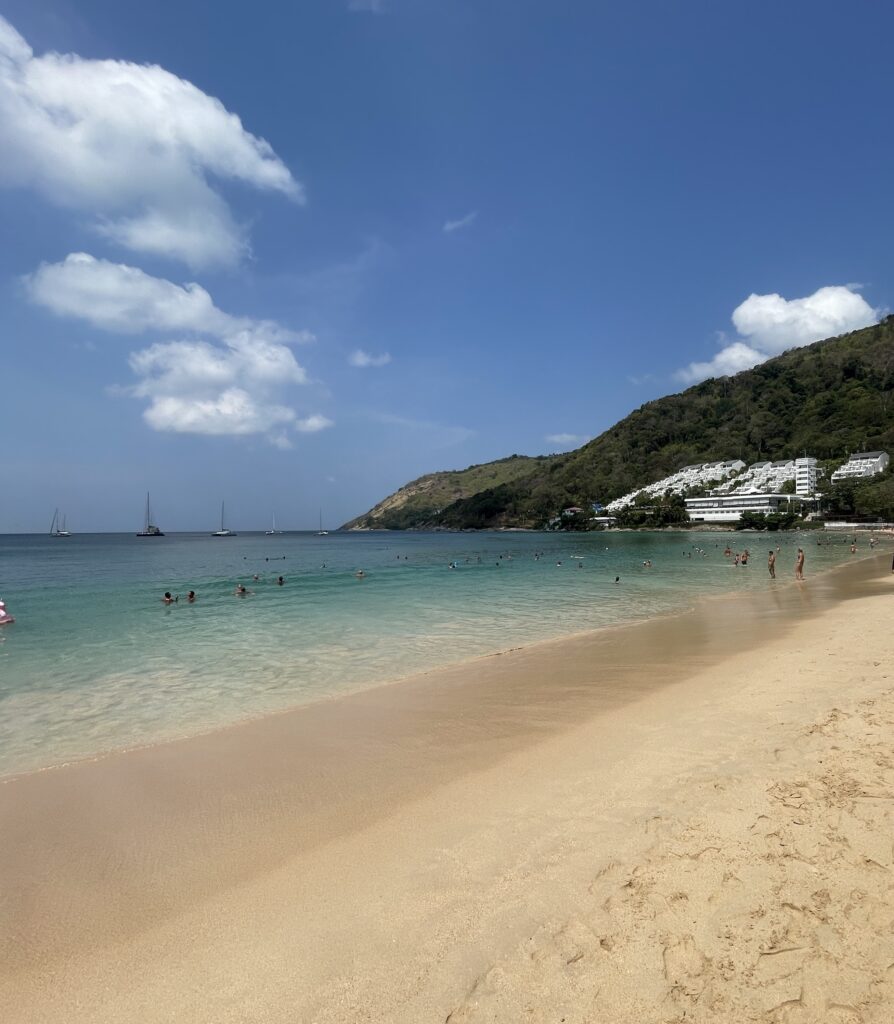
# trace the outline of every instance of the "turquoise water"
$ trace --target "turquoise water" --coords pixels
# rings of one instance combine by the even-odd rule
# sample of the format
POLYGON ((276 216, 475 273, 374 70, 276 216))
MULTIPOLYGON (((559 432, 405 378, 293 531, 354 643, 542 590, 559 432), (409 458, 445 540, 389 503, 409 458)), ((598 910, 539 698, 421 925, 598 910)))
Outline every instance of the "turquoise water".
POLYGON ((818 547, 814 534, 766 536, 684 532, 564 534, 397 534, 393 533, 246 535, 225 539, 193 534, 141 539, 130 535, 0 536, 0 593, 17 622, 0 630, 0 775, 34 769, 101 752, 182 735, 386 681, 414 672, 539 640, 681 610, 703 595, 770 586, 765 561, 770 542, 781 544, 776 587, 791 579, 796 545, 807 549, 807 575, 853 557, 842 537, 818 547), (754 551, 750 566, 736 569, 722 553, 727 543, 754 551), (255 591, 251 597, 234 597, 234 585, 240 581, 255 591), (182 598, 168 607, 160 600, 166 589, 182 598), (198 592, 195 605, 184 601, 189 588, 198 592))

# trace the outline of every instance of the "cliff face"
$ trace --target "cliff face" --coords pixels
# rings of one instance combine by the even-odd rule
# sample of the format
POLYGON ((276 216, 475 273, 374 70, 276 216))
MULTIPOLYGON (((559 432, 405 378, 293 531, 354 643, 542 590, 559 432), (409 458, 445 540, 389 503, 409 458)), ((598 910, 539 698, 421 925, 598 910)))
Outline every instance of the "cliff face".
POLYGON ((433 474, 408 485, 354 523, 369 520, 368 525, 471 528, 541 525, 563 507, 608 501, 670 474, 684 465, 740 458, 747 463, 808 453, 822 460, 845 460, 850 453, 862 450, 894 450, 894 315, 875 326, 791 351, 735 376, 707 380, 684 391, 646 404, 589 443, 565 456, 528 460, 515 458, 470 468, 475 481, 456 497, 445 480, 458 474, 433 474), (411 488, 416 490, 395 509, 413 513, 405 524, 393 511, 377 512, 411 488), (487 483, 489 471, 513 463, 512 473, 487 483), (442 478, 445 486, 424 493, 423 482, 442 478))

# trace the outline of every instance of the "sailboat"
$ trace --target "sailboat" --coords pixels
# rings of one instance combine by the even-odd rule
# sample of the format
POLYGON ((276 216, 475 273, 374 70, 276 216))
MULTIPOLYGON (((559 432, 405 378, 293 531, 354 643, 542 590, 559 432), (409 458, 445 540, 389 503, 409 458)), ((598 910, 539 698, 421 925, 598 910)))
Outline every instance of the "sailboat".
POLYGON ((272 528, 266 531, 265 530, 265 535, 275 535, 280 534, 283 532, 276 529, 275 511, 272 515, 272 528))
POLYGON ((323 530, 322 525, 322 513, 320 509, 319 529, 316 535, 319 536, 328 536, 328 531, 323 530))
POLYGON ((66 537, 70 537, 71 533, 66 528, 66 522, 64 514, 60 526, 58 507, 55 511, 50 530, 50 536, 59 538, 66 537))
POLYGON ((235 532, 224 527, 224 501, 221 504, 221 525, 219 531, 214 531, 211 535, 215 537, 225 537, 238 536, 235 532))
POLYGON ((164 534, 157 525, 151 524, 150 503, 149 492, 147 492, 146 507, 145 526, 144 530, 140 531, 135 535, 138 537, 163 537, 164 534))

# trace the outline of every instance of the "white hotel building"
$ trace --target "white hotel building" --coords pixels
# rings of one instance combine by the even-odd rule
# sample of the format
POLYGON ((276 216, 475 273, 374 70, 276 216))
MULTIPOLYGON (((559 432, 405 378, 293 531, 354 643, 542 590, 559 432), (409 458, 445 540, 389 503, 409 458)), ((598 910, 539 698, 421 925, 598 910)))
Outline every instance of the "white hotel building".
POLYGON ((830 481, 834 484, 845 479, 870 477, 882 472, 886 469, 889 463, 889 456, 887 452, 864 452, 851 455, 848 461, 832 473, 830 481))
POLYGON ((772 493, 717 494, 701 497, 684 499, 690 521, 710 523, 733 522, 738 521, 744 512, 757 513, 766 515, 788 511, 791 503, 793 511, 799 512, 805 499, 796 495, 772 493))
POLYGON ((813 457, 805 457, 795 459, 795 474, 796 494, 805 497, 814 495, 816 491, 817 471, 817 460, 813 457))

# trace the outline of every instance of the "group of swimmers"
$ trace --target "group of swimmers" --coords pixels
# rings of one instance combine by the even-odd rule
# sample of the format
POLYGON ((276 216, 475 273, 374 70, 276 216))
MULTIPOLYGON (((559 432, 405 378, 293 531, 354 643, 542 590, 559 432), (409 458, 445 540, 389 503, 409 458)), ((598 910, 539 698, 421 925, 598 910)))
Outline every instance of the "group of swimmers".
MULTIPOLYGON (((235 585, 233 595, 241 598, 254 595, 255 591, 240 582, 235 585)), ((166 591, 160 600, 166 605, 177 604, 180 599, 180 595, 172 595, 170 591, 166 591)), ((197 596, 195 590, 190 590, 185 598, 188 603, 195 603, 197 596)), ((284 586, 286 582, 284 576, 278 575, 275 581, 275 585, 284 586)), ((354 574, 355 578, 362 579, 367 575, 363 569, 358 569, 354 574)), ((261 582, 261 576, 255 573, 252 578, 252 582, 261 582)), ((326 568, 325 563, 321 568, 326 568)))
MULTIPOLYGON (((747 566, 751 555, 748 548, 736 553, 728 544, 723 552, 724 556, 732 559, 735 566, 747 566)), ((805 557, 804 549, 798 546, 795 563, 795 578, 802 581, 805 557)), ((767 565, 769 574, 772 579, 776 579, 776 560, 781 548, 769 549, 767 565)), ((252 596, 255 592, 239 582, 234 589, 234 595, 238 597, 252 596)), ((6 611, 0 599, 0 625, 14 620, 6 611)), ((177 603, 180 598, 166 591, 162 599, 164 604, 177 603)), ((503 560, 512 561, 512 554, 508 552, 499 555, 499 560, 494 564, 499 568, 503 560)), ((705 549, 693 544, 692 549, 698 556, 707 557, 705 549)), ((187 603, 194 603, 196 599, 196 592, 190 589, 186 598, 187 603)), ((448 563, 448 568, 455 571, 461 564, 457 558, 448 563)), ((366 577, 364 569, 359 569, 354 574, 355 578, 362 579, 366 577)), ((285 584, 284 576, 279 575, 274 582, 281 587, 285 584)), ((546 552, 539 551, 533 554, 534 561, 539 561, 546 552)), ((652 568, 651 558, 642 561, 643 568, 652 568)), ((857 552, 857 540, 854 536, 851 546, 851 552, 857 552)), ((876 537, 871 537, 869 542, 870 550, 876 546, 876 537)), ((399 560, 408 560, 408 556, 398 554, 394 557, 399 560)), ((254 582, 259 582, 262 578, 256 574, 252 577, 254 582)), ((476 564, 482 564, 482 559, 479 554, 476 558, 476 564)), ((613 582, 619 585, 621 576, 616 576, 613 582)), ((692 557, 692 552, 684 552, 683 557, 692 557)), ((472 558, 466 557, 463 563, 470 564, 472 558)), ((578 568, 583 568, 583 561, 578 561, 578 568)), ((561 567, 563 563, 560 559, 555 565, 561 567)), ((892 572, 894 572, 894 562, 892 562, 892 572)), ((819 539, 817 545, 822 543, 819 539)), ((325 564, 320 568, 326 568, 325 564)))
POLYGON ((728 544, 723 553, 725 557, 732 557, 734 560, 733 564, 736 566, 742 565, 747 566, 750 556, 750 552, 747 548, 740 552, 734 552, 728 544))
MULTIPOLYGON (((237 583, 233 593, 235 596, 242 597, 253 595, 255 591, 248 589, 243 583, 237 583)), ((178 603, 180 599, 180 595, 172 595, 170 591, 165 591, 161 599, 163 604, 168 605, 178 603)), ((187 603, 195 603, 197 596, 195 590, 189 590, 185 599, 187 603)), ((281 574, 275 581, 277 585, 282 586, 286 583, 284 578, 281 574)), ((255 574, 252 580, 256 582, 260 580, 260 576, 255 574)))

